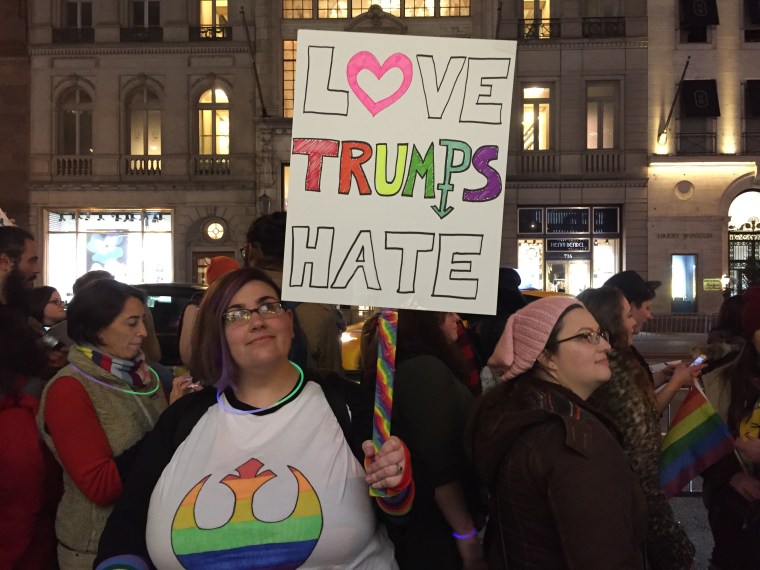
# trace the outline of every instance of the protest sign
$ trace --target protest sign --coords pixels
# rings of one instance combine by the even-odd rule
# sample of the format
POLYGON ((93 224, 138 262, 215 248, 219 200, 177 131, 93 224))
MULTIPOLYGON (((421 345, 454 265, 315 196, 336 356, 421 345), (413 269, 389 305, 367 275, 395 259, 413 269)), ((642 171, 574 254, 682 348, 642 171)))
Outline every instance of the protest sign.
POLYGON ((508 136, 517 43, 508 41, 399 36, 300 30, 298 42, 283 298, 289 300, 493 314, 496 305, 508 136))

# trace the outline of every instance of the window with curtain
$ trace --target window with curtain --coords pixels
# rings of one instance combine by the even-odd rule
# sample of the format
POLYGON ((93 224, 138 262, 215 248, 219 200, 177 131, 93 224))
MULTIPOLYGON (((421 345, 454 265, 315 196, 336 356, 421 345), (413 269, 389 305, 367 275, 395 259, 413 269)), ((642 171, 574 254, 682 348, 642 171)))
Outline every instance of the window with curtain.
POLYGON ((81 88, 77 87, 64 93, 60 101, 58 112, 58 138, 57 153, 63 155, 88 155, 94 153, 92 137, 93 130, 92 109, 92 100, 88 93, 81 88))
POLYGON ((200 97, 198 103, 198 131, 199 155, 228 155, 230 151, 230 113, 228 96, 224 90, 218 87, 205 91, 200 97))
POLYGON ((524 86, 522 90, 523 100, 522 134, 523 144, 523 150, 530 151, 549 150, 551 146, 550 127, 551 123, 551 87, 544 85, 536 85, 532 86, 524 86))
POLYGON ((161 113, 160 102, 156 94, 145 86, 131 97, 128 106, 129 136, 129 155, 157 156, 161 154, 161 113))
POLYGON ((587 112, 586 123, 587 127, 586 136, 586 148, 590 150, 612 149, 617 147, 618 86, 617 82, 607 81, 595 81, 586 83, 586 102, 587 112))

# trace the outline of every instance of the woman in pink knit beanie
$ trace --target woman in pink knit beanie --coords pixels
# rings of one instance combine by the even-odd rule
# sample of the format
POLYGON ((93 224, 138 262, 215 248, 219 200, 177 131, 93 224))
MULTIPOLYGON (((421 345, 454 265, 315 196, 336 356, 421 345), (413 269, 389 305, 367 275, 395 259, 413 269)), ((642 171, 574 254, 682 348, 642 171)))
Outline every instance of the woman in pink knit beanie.
POLYGON ((511 316, 488 364, 504 382, 485 396, 478 404, 471 419, 470 443, 474 462, 491 493, 491 506, 485 545, 490 568, 517 570, 540 568, 643 570, 645 566, 643 545, 647 518, 645 497, 616 436, 609 425, 585 402, 595 389, 611 378, 606 353, 610 348, 605 331, 578 300, 565 297, 550 297, 536 301, 511 316))

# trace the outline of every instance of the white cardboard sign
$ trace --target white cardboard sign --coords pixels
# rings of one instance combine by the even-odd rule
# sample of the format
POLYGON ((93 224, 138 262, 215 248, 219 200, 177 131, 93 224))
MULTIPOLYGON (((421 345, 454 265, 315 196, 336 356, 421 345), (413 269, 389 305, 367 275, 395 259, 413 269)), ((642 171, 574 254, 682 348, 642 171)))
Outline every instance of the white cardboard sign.
POLYGON ((290 300, 397 308, 484 313, 495 313, 502 224, 508 136, 517 43, 506 41, 397 36, 300 30, 298 42, 283 298, 290 300))

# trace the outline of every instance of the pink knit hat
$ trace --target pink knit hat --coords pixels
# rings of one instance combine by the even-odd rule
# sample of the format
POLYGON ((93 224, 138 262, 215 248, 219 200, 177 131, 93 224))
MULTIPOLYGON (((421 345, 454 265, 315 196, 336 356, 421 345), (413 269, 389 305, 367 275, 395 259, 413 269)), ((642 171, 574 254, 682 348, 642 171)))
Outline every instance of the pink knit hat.
POLYGON ((538 357, 544 349, 553 329, 560 317, 567 308, 574 305, 583 306, 581 302, 573 297, 545 297, 531 303, 513 314, 508 320, 503 333, 495 348, 494 352, 488 361, 488 365, 497 376, 504 380, 509 380, 532 368, 538 357))

